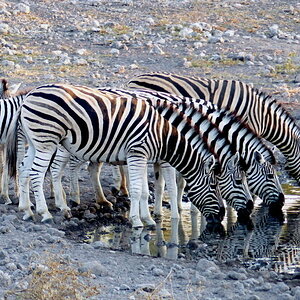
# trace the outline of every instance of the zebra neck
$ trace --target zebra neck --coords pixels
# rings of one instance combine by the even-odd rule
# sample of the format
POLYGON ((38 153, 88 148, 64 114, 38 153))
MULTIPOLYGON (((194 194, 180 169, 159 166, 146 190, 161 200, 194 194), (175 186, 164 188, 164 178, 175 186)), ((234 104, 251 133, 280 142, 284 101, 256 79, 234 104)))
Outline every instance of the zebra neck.
POLYGON ((300 129, 297 125, 294 120, 287 112, 284 108, 273 99, 269 97, 260 97, 259 99, 263 106, 266 107, 265 112, 263 119, 265 122, 264 130, 261 135, 267 140, 273 144, 288 158, 294 157, 298 156, 300 162, 300 129))

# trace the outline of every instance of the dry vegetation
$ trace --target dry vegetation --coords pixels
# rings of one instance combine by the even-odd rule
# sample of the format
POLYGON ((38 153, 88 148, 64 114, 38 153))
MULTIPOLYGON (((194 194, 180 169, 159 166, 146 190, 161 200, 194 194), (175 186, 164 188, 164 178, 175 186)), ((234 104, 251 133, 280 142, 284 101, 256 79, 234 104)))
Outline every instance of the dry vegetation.
POLYGON ((87 299, 92 296, 97 295, 100 293, 99 287, 94 286, 89 282, 90 274, 86 273, 81 273, 67 262, 67 261, 58 255, 48 254, 44 261, 42 261, 36 266, 31 275, 27 278, 28 282, 28 286, 26 289, 7 292, 6 297, 10 299, 35 300, 61 300, 65 299, 80 300, 87 299))

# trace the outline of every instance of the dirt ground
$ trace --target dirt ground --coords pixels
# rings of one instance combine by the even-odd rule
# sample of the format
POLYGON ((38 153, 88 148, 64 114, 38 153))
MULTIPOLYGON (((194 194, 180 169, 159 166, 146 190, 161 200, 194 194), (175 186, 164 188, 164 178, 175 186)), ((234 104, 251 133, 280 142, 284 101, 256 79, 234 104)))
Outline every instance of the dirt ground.
MULTIPOLYGON (((141 1, 65 0, 22 1, 0 1, 0 77, 7 78, 10 83, 22 83, 22 87, 29 87, 52 82, 66 82, 91 86, 122 86, 131 78, 144 72, 161 71, 203 77, 242 80, 273 95, 289 111, 296 121, 300 120, 300 3, 296 0, 254 1, 185 0, 141 1)), ((16 205, 9 209, 1 205, 2 217, 0 240, 5 252, 0 252, 0 278, 2 282, 0 298, 9 290, 31 291, 31 297, 23 299, 68 299, 64 296, 38 298, 30 289, 30 279, 36 275, 33 270, 44 271, 33 265, 31 256, 36 254, 40 261, 46 250, 59 254, 58 248, 64 249, 63 261, 70 261, 73 268, 78 263, 98 262, 103 268, 86 267, 92 274, 92 286, 104 286, 94 299, 265 299, 300 299, 300 291, 293 287, 285 286, 280 275, 269 272, 254 274, 237 266, 208 264, 209 272, 195 262, 173 261, 131 255, 81 243, 82 235, 95 220, 85 218, 86 223, 79 222, 87 208, 92 214, 97 208, 92 206, 94 195, 87 173, 83 170, 80 182, 82 202, 88 207, 72 208, 73 215, 76 220, 67 224, 55 210, 49 198, 49 204, 54 216, 54 228, 48 225, 30 224, 21 221, 21 214, 16 212, 16 205), (7 231, 3 229, 6 225, 11 229, 7 231), (51 234, 56 241, 51 242, 51 234)), ((112 180, 110 167, 106 167, 102 176, 102 182, 107 196, 116 203, 116 214, 101 212, 98 219, 119 224, 128 224, 122 213, 129 205, 128 199, 115 199, 110 190, 112 180)), ((68 193, 68 171, 66 170, 64 182, 68 193)), ((45 189, 49 196, 49 182, 47 178, 45 189)), ((73 299, 87 299, 87 295, 78 298, 73 295, 73 299)), ((59 264, 48 268, 60 268, 59 264)), ((19 299, 13 293, 11 299, 19 299)), ((210 262, 202 262, 204 266, 210 262)))

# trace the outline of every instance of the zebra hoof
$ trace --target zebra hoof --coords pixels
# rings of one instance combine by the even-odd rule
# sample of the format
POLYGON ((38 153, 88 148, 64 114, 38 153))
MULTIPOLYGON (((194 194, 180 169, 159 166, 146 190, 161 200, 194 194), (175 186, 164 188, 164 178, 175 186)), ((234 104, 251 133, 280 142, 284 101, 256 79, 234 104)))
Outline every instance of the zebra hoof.
POLYGON ((23 220, 25 221, 29 221, 30 223, 30 221, 34 222, 35 220, 35 219, 34 215, 28 214, 27 213, 23 216, 23 220))
POLYGON ((44 220, 43 218, 41 222, 44 224, 54 224, 53 218, 51 217, 52 218, 48 218, 44 220))
POLYGON ((142 222, 138 217, 134 216, 135 217, 130 217, 131 225, 132 223, 132 228, 136 229, 141 228, 145 227, 144 226, 142 222))
POLYGON ((13 203, 10 199, 7 199, 4 204, 7 205, 9 205, 13 203))
POLYGON ((63 215, 65 219, 70 220, 72 218, 72 214, 70 210, 66 209, 67 210, 63 210, 63 215))
POLYGON ((114 196, 118 196, 120 191, 116 188, 114 186, 113 188, 112 186, 111 191, 114 196))

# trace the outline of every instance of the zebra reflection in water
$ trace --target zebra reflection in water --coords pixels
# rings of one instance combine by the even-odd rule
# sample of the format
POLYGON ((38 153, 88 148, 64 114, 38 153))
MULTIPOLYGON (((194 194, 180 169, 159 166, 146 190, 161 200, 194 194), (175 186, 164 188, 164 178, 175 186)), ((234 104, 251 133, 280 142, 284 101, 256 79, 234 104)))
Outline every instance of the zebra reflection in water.
MULTIPOLYGON (((115 230, 114 236, 110 238, 110 247, 130 251, 131 253, 176 259, 183 256, 187 259, 196 259, 200 257, 212 257, 220 261, 224 261, 233 260, 238 258, 247 261, 259 258, 271 258, 274 263, 275 271, 283 271, 286 265, 290 265, 296 261, 296 258, 300 251, 300 202, 294 202, 293 206, 287 207, 286 212, 285 223, 283 218, 276 218, 269 214, 267 206, 258 206, 252 215, 253 225, 253 230, 249 230, 246 226, 236 222, 236 217, 234 212, 230 207, 227 211, 227 221, 225 225, 217 228, 213 228, 206 225, 204 218, 201 218, 199 213, 188 213, 188 215, 182 214, 180 219, 166 219, 162 222, 157 222, 155 229, 151 230, 147 228, 136 230, 126 227, 115 230), (284 263, 276 264, 277 260, 284 263), (186 219, 190 217, 190 222, 186 219)), ((105 235, 99 234, 94 236, 94 240, 101 240, 105 239, 105 235)), ((102 227, 99 232, 104 231, 102 227)))

